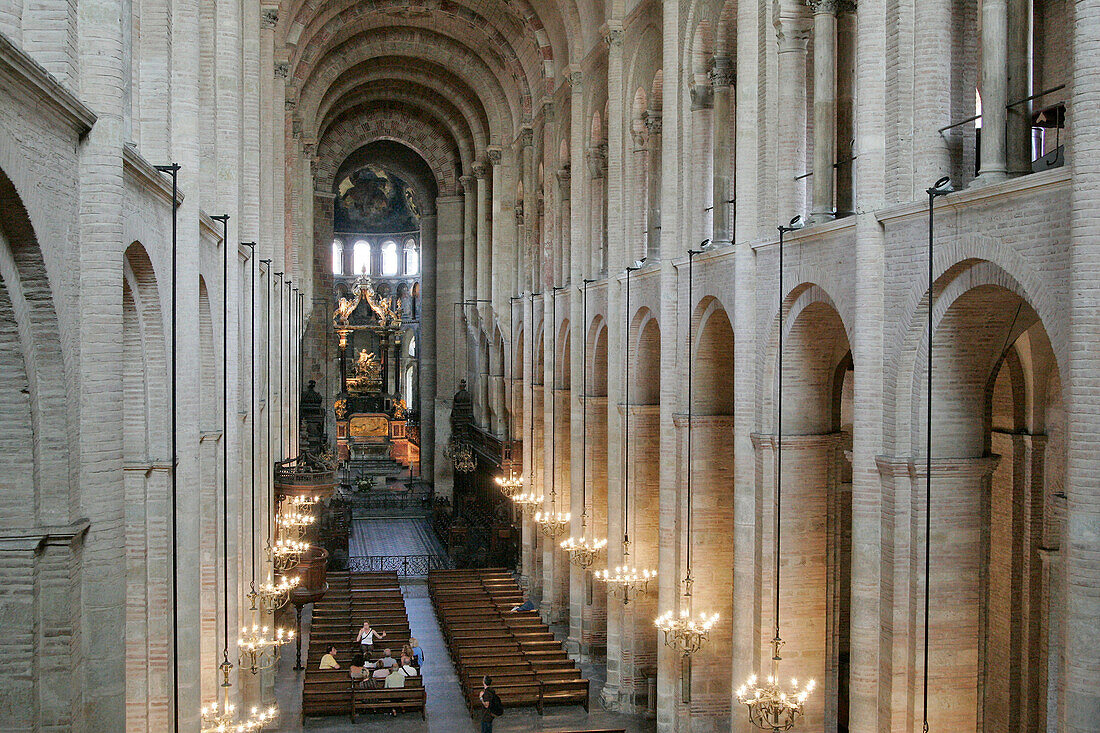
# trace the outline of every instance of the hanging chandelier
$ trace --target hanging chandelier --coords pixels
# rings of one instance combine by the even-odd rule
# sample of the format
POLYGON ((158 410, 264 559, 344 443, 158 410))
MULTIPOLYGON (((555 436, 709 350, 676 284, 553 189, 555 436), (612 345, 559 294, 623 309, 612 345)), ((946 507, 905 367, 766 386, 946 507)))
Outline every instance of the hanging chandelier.
POLYGON ((250 627, 242 627, 238 638, 239 656, 239 665, 243 668, 247 667, 253 674, 274 667, 280 658, 281 647, 293 641, 295 634, 294 630, 285 630, 277 627, 272 634, 267 626, 254 625, 250 627))
POLYGON ((701 649, 709 637, 709 632, 719 620, 719 614, 692 616, 688 610, 684 609, 677 616, 670 611, 658 617, 653 624, 663 633, 665 645, 675 649, 682 656, 691 656, 701 649))
POLYGON ((266 549, 268 560, 272 563, 275 573, 283 573, 295 567, 300 563, 302 556, 309 548, 309 544, 298 540, 277 539, 273 544, 267 544, 266 549))
POLYGON ((292 511, 302 513, 310 513, 315 505, 321 500, 319 496, 296 495, 294 496, 287 496, 284 500, 292 511))
MULTIPOLYGON (((581 401, 582 411, 582 474, 581 478, 582 496, 582 508, 580 533, 578 537, 571 536, 561 543, 561 547, 568 552, 571 564, 585 570, 593 566, 607 545, 607 540, 600 538, 589 538, 587 530, 587 482, 586 469, 587 447, 587 369, 589 361, 587 357, 587 345, 585 345, 585 357, 582 372, 582 397, 581 401)), ((582 324, 588 324, 587 312, 588 286, 596 280, 590 279, 583 279, 583 307, 582 324)))
POLYGON ((266 725, 273 723, 279 713, 274 705, 262 710, 254 706, 248 718, 242 721, 236 721, 236 706, 226 700, 221 703, 213 703, 201 709, 201 733, 247 733, 251 731, 260 731, 266 725))
POLYGON ((276 523, 280 529, 284 529, 290 533, 296 533, 298 540, 302 538, 315 521, 315 517, 311 514, 295 511, 280 511, 276 518, 276 523))
POLYGON ((539 512, 535 514, 534 521, 539 527, 544 536, 553 539, 559 537, 566 531, 571 520, 571 513, 552 512, 539 512))
POLYGON ((495 480, 504 496, 511 499, 523 491, 524 481, 522 475, 516 474, 512 467, 506 476, 498 476, 495 480))
MULTIPOLYGON (((686 525, 687 546, 686 553, 686 572, 684 580, 683 606, 678 615, 670 611, 654 619, 654 624, 663 634, 665 645, 674 649, 685 659, 683 686, 685 702, 690 701, 690 657, 700 650, 708 640, 710 631, 719 620, 719 613, 695 615, 693 607, 693 489, 692 441, 693 429, 693 368, 694 364, 693 333, 689 326, 687 351, 688 371, 687 402, 687 434, 686 485, 687 500, 686 525)), ((689 278, 688 299, 689 308, 693 307, 693 260, 710 242, 705 239, 698 250, 688 249, 689 278)))
MULTIPOLYGON (((630 474, 629 469, 630 443, 629 418, 630 414, 630 367, 629 348, 624 355, 625 387, 625 407, 623 435, 623 490, 622 513, 623 536, 622 543, 622 564, 613 569, 609 568, 596 571, 594 575, 596 581, 604 583, 609 593, 621 598, 624 606, 628 604, 633 596, 648 594, 649 583, 657 578, 656 569, 634 567, 630 562, 630 544, 628 526, 630 516, 629 505, 630 474)), ((626 288, 625 329, 623 333, 630 334, 630 275, 644 265, 644 258, 628 266, 625 271, 626 288)))
POLYGON ((535 514, 538 508, 544 504, 544 495, 531 492, 526 492, 511 497, 514 504, 527 516, 531 516, 535 514))
POLYGON ((801 216, 795 216, 788 226, 779 226, 779 302, 778 371, 776 450, 775 547, 774 630, 772 662, 772 673, 762 682, 758 682, 758 675, 754 674, 737 691, 738 702, 748 707, 748 718, 756 727, 776 733, 792 729, 803 715, 805 701, 816 686, 812 679, 801 687, 794 677, 788 690, 781 686, 779 673, 780 651, 784 643, 780 634, 780 584, 782 477, 782 455, 783 435, 782 428, 783 360, 784 237, 786 233, 800 229, 806 225, 801 216))
POLYGON ((269 575, 266 582, 260 584, 247 594, 251 604, 250 610, 260 610, 270 613, 286 605, 289 601, 291 591, 300 584, 300 578, 296 576, 289 578, 284 575, 276 585, 269 575))

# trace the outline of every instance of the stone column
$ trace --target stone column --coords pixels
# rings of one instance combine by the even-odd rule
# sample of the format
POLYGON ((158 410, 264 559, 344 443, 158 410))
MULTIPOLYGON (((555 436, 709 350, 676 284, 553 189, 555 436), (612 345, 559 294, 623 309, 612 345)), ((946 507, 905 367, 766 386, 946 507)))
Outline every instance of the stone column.
POLYGON ((836 128, 835 209, 838 217, 854 213, 853 191, 854 177, 854 117, 856 69, 856 16, 854 2, 842 2, 838 10, 837 28, 836 107, 836 128))
MULTIPOLYGON (((929 722, 933 730, 975 730, 978 725, 979 678, 984 651, 983 555, 986 547, 989 517, 989 480, 999 458, 932 459, 931 545, 933 558, 927 583, 923 573, 923 558, 925 527, 925 460, 921 458, 910 462, 909 472, 912 488, 910 509, 914 531, 911 545, 914 574, 913 608, 916 614, 912 636, 918 652, 914 657, 910 685, 913 694, 919 694, 923 671, 923 598, 925 591, 930 592, 929 645, 932 665, 929 671, 929 722)), ((920 710, 914 706, 914 726, 919 719, 920 710)))
POLYGON ((1008 27, 1008 0, 982 0, 981 75, 982 124, 980 161, 978 181, 986 183, 1002 180, 1007 176, 1006 138, 1008 91, 1007 55, 1008 27))
POLYGON ((712 238, 715 244, 729 244, 732 240, 731 221, 734 208, 729 202, 732 197, 732 176, 734 148, 731 144, 730 126, 734 115, 734 106, 730 88, 735 80, 730 56, 720 55, 714 57, 714 65, 711 75, 713 102, 713 178, 712 201, 713 210, 712 225, 712 238))
MULTIPOLYGON (((489 208, 491 203, 489 199, 488 166, 485 162, 477 161, 472 166, 474 175, 477 180, 476 188, 477 202, 476 237, 476 267, 475 294, 478 299, 489 299, 491 292, 491 245, 489 215, 489 208)), ((475 306, 472 311, 481 310, 475 306)))
POLYGON ((804 213, 806 209, 806 179, 795 180, 805 173, 807 160, 806 151, 806 56, 810 33, 808 20, 794 9, 783 8, 776 25, 778 41, 778 99, 777 196, 777 220, 784 224, 794 215, 804 213))
MULTIPOLYGON (((1030 0, 1008 0, 1007 41, 1007 103, 1015 103, 1032 95, 1032 64, 1031 53, 1032 13, 1030 0)), ((1032 151, 1031 146, 1031 102, 1024 102, 1007 110, 1006 128, 1007 166, 1009 175, 1023 175, 1031 172, 1032 151)))
MULTIPOLYGON (((123 213, 126 193, 122 157, 125 105, 123 82, 129 71, 124 64, 120 2, 95 0, 79 4, 80 97, 99 117, 79 148, 79 215, 76 232, 79 273, 86 275, 77 282, 80 308, 75 325, 80 335, 80 357, 72 377, 80 392, 72 397, 80 403, 75 441, 79 501, 78 514, 91 522, 78 556, 80 587, 72 589, 82 602, 74 617, 83 627, 74 644, 72 680, 83 696, 76 709, 78 730, 126 730, 126 667, 122 645, 126 637, 126 533, 127 519, 123 481, 123 408, 121 352, 123 315, 123 213)), ((34 660, 23 660, 24 667, 33 669, 34 660)))
POLYGON ((442 405, 437 405, 437 289, 438 255, 437 240, 437 215, 434 207, 421 215, 422 291, 421 333, 429 335, 419 341, 419 372, 421 403, 426 409, 421 409, 420 475, 434 481, 435 477, 436 415, 442 405))
POLYGON ((477 279, 477 238, 478 206, 475 188, 475 177, 471 175, 464 175, 459 178, 463 192, 463 222, 461 300, 469 300, 475 298, 477 279))
POLYGON ((606 271, 606 228, 605 188, 607 165, 607 145, 597 145, 589 148, 586 152, 586 160, 589 177, 589 254, 584 275, 588 277, 595 277, 606 271))
MULTIPOLYGON (((1095 366, 1100 355, 1100 225, 1095 213, 1100 207, 1100 128, 1076 129, 1072 139, 1073 164, 1069 299, 1070 313, 1067 417, 1068 433, 1066 492, 1066 534, 1063 546, 1065 574, 1065 709, 1061 723, 1067 733, 1083 733, 1095 727, 1100 715, 1100 670, 1095 663, 1100 657, 1100 634, 1095 630, 1100 613, 1100 547, 1095 539, 1100 533, 1100 456, 1096 449, 1096 439, 1100 432, 1100 395, 1095 388, 1095 366)), ((1079 2, 1075 4, 1074 31, 1074 71, 1070 109, 1089 110, 1100 107, 1100 42, 1095 29, 1100 26, 1100 5, 1079 2)))
POLYGON ((814 97, 813 134, 814 138, 813 189, 811 215, 814 222, 827 221, 834 218, 834 165, 836 161, 836 100, 837 20, 838 0, 808 0, 808 4, 813 8, 814 38, 814 97))
MULTIPOLYGON (((531 275, 537 261, 537 250, 535 236, 537 229, 537 217, 535 204, 537 184, 536 171, 534 163, 533 129, 528 126, 521 131, 521 155, 523 175, 523 202, 522 218, 518 219, 522 224, 518 241, 519 259, 516 294, 533 291, 537 284, 532 281, 531 275)), ((524 343, 529 343, 529 337, 524 343)), ((525 319, 525 324, 530 322, 525 319)))
MULTIPOLYGON (((635 195, 629 198, 631 205, 631 224, 636 224, 630 231, 625 243, 626 256, 624 262, 628 264, 647 255, 649 248, 649 181, 652 175, 649 164, 647 134, 644 123, 640 120, 635 120, 630 131, 633 147, 631 151, 634 176, 631 187, 635 195)), ((624 209, 627 195, 624 190, 624 209)))
POLYGON ((660 259, 661 207, 662 153, 662 118, 659 110, 647 110, 645 120, 645 124, 649 133, 647 143, 648 177, 647 257, 649 262, 655 262, 660 259))
POLYGON ((714 155, 713 122, 713 91, 710 82, 699 82, 691 86, 692 153, 693 171, 688 194, 691 200, 689 206, 690 222, 698 224, 693 230, 692 245, 707 239, 712 239, 714 211, 713 198, 714 183, 713 164, 714 155))
POLYGON ((567 165, 559 170, 556 175, 558 180, 559 196, 559 222, 558 229, 561 243, 559 261, 554 263, 555 285, 563 285, 569 282, 570 276, 569 268, 571 260, 571 228, 570 224, 571 214, 570 198, 571 180, 571 168, 567 165))

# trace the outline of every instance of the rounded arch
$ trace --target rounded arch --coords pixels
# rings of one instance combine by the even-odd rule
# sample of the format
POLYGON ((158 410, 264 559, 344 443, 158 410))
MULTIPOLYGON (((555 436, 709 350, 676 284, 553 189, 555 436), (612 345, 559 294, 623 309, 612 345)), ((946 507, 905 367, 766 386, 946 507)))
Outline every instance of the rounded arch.
POLYGON ((554 379, 556 389, 570 389, 571 380, 571 356, 570 321, 565 317, 557 328, 557 336, 554 346, 557 351, 556 372, 554 379))
POLYGON ((155 271, 146 250, 140 242, 132 242, 125 252, 123 269, 124 437, 124 447, 129 461, 149 461, 169 455, 167 413, 170 402, 168 395, 167 351, 164 333, 164 323, 155 271))
POLYGON ((700 415, 730 415, 734 414, 735 394, 734 383, 729 370, 734 351, 734 334, 730 320, 720 301, 716 297, 708 296, 702 299, 695 310, 692 327, 696 334, 693 358, 694 368, 693 411, 700 415))
POLYGON ((587 339, 586 357, 587 361, 586 367, 589 371, 588 384, 588 395, 596 397, 606 397, 608 393, 608 371, 609 367, 608 348, 608 331, 606 323, 601 315, 596 315, 593 319, 589 328, 587 339))
POLYGON ((658 320, 648 308, 642 307, 635 314, 631 321, 630 335, 628 341, 630 348, 629 358, 633 366, 630 403, 637 405, 655 405, 660 403, 660 364, 661 330, 658 320))

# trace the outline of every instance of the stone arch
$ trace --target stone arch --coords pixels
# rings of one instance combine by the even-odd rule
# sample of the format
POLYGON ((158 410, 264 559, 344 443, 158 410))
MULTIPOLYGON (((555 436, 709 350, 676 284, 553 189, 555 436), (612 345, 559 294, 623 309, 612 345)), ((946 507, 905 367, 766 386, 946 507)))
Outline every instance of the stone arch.
MULTIPOLYGON (((199 296, 199 346, 201 355, 199 380, 200 434, 198 450, 199 458, 199 506, 207 508, 199 519, 200 545, 208 547, 215 547, 218 538, 217 513, 209 510, 217 504, 220 470, 220 450, 222 405, 218 370, 220 345, 216 342, 214 312, 221 305, 216 301, 212 302, 205 278, 200 275, 198 284, 199 296)), ((218 583, 216 563, 203 563, 199 573, 201 623, 216 626, 218 611, 218 583)), ((217 634, 203 634, 200 640, 201 675, 200 688, 204 699, 213 698, 217 689, 216 671, 218 648, 217 634)), ((276 364, 272 364, 273 370, 280 367, 276 364)))
POLYGON ((557 328, 557 336, 554 346, 558 353, 556 366, 555 389, 570 389, 571 363, 570 321, 565 317, 557 328))
POLYGON ((588 361, 589 365, 588 394, 593 396, 602 397, 607 397, 609 360, 608 347, 608 331, 606 323, 601 315, 595 315, 589 328, 588 345, 588 361))
POLYGON ((732 415, 734 411, 735 388, 730 370, 734 346, 734 334, 728 314, 718 299, 712 296, 706 296, 696 305, 692 326, 696 334, 693 358, 695 365, 693 408, 697 415, 732 415))
POLYGON ((628 356, 634 364, 633 371, 631 404, 660 404, 660 344, 661 338, 660 325, 653 313, 646 307, 638 309, 632 320, 629 342, 631 352, 628 356))
MULTIPOLYGON (((1059 546, 1062 520, 1055 508, 1065 469, 1062 365, 1053 339, 1026 286, 994 262, 967 258, 945 269, 934 282, 932 311, 931 526, 935 560, 928 581, 933 666, 929 670, 929 716, 935 725, 970 731, 983 721, 983 726, 1040 729, 1048 726, 1047 688, 1060 678, 1059 637, 1052 634, 1065 610, 1055 603, 1044 609, 1041 597, 1061 597, 1061 576, 1047 575, 1040 560, 1041 549, 1059 546), (1005 676, 1004 669, 1020 670, 1005 676)), ((900 375, 910 383, 899 389, 911 427, 899 436, 899 445, 911 447, 909 471, 918 498, 912 510, 923 527, 927 466, 927 297, 914 312, 900 375)), ((914 555, 923 556, 924 532, 914 535, 914 555)), ((909 672, 917 678, 924 673, 918 659, 909 672)), ((926 592, 923 576, 915 586, 918 597, 926 592)))

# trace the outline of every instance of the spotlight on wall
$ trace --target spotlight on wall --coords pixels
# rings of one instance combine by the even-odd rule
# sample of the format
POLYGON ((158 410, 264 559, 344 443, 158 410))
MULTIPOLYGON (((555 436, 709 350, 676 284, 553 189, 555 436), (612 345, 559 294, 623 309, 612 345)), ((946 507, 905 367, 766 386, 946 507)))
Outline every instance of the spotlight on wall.
POLYGON ((944 176, 937 181, 931 188, 927 189, 927 193, 931 196, 940 196, 949 194, 955 192, 949 176, 944 176))
POLYGON ((780 226, 779 229, 784 232, 796 231, 805 227, 807 223, 801 215, 797 215, 791 219, 787 226, 780 226))
POLYGON ((647 258, 643 256, 643 258, 636 260, 631 267, 636 270, 643 267, 645 263, 647 258))

